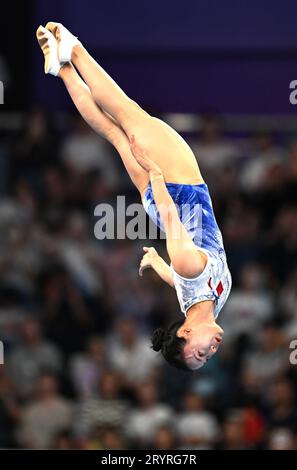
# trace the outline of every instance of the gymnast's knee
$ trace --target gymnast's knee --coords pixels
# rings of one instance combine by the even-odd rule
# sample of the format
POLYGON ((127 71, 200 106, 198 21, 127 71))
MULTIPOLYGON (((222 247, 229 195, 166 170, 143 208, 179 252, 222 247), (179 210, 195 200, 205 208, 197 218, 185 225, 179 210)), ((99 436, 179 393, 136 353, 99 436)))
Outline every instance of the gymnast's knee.
POLYGON ((122 103, 121 103, 118 109, 116 119, 120 123, 122 127, 127 129, 127 127, 132 129, 135 126, 141 125, 142 118, 146 120, 150 118, 150 115, 137 103, 129 98, 122 103))

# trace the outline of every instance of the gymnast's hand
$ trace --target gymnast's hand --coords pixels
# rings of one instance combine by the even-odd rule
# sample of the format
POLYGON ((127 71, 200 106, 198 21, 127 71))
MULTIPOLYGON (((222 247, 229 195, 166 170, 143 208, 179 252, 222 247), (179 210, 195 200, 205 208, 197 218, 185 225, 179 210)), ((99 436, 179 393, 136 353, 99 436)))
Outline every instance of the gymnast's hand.
POLYGON ((143 247, 143 251, 146 252, 141 261, 139 271, 139 275, 142 276, 144 270, 149 268, 153 268, 155 266, 153 266, 155 261, 158 260, 159 256, 155 248, 151 247, 143 247))
POLYGON ((133 134, 130 139, 130 147, 133 155, 142 168, 147 171, 150 175, 150 177, 153 176, 162 175, 162 172, 160 168, 153 160, 148 157, 147 152, 143 149, 136 142, 135 137, 133 134))

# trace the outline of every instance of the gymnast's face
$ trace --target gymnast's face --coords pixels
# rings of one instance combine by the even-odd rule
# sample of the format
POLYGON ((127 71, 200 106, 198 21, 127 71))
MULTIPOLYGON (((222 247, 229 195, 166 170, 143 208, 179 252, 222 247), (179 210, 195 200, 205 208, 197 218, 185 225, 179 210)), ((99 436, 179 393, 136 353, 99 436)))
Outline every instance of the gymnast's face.
POLYGON ((223 329, 214 322, 207 322, 189 327, 183 326, 177 331, 177 336, 184 338, 186 341, 183 352, 184 359, 187 366, 192 370, 196 370, 202 367, 217 351, 222 341, 223 329))

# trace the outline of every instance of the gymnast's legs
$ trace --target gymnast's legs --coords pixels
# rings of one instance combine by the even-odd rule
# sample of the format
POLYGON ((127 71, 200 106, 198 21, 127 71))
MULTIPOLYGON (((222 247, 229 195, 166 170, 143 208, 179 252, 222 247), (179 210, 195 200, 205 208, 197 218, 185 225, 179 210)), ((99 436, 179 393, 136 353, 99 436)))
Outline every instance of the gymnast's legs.
POLYGON ((73 63, 87 84, 96 103, 115 119, 119 126, 123 129, 129 140, 134 134, 137 144, 149 154, 150 158, 156 162, 161 168, 167 182, 171 182, 189 184, 198 184, 203 182, 196 160, 190 148, 180 135, 169 126, 162 121, 151 116, 125 94, 122 90, 94 60, 83 46, 79 44, 73 48, 71 59, 73 63))
POLYGON ((117 150, 133 183, 141 193, 146 189, 148 182, 148 177, 147 172, 140 167, 132 154, 129 141, 125 133, 110 116, 109 116, 96 104, 88 87, 80 77, 71 63, 67 63, 60 69, 59 74, 63 81, 71 98, 84 120, 89 124, 92 129, 110 142, 117 150))
POLYGON ((137 146, 149 156, 161 169, 166 182, 185 184, 199 184, 203 182, 196 159, 188 145, 179 134, 163 121, 151 116, 132 100, 126 94, 94 59, 90 55, 83 45, 75 39, 69 31, 58 23, 48 23, 47 27, 56 39, 60 50, 67 48, 67 41, 71 49, 69 53, 70 63, 61 66, 58 75, 62 78, 71 97, 82 116, 94 130, 102 135, 113 144, 119 153, 132 180, 143 197, 148 184, 148 176, 135 159, 131 151, 130 144, 133 135, 137 146), (81 78, 74 68, 81 74, 81 78))

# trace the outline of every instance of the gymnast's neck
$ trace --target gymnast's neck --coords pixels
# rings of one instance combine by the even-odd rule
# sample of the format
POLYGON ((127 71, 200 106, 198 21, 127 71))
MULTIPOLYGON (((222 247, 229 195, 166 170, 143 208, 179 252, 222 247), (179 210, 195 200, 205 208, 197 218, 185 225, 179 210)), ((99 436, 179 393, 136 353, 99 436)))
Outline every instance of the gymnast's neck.
POLYGON ((212 322, 215 320, 214 314, 215 308, 215 303, 216 302, 207 300, 193 305, 188 311, 186 316, 186 320, 187 324, 197 323, 212 322))

